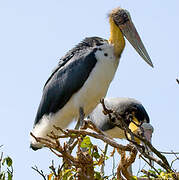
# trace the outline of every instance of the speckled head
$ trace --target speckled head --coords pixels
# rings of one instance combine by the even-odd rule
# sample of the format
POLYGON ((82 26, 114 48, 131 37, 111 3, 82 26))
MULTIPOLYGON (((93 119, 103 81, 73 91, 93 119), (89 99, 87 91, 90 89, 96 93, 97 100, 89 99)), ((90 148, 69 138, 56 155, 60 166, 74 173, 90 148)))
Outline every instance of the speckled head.
POLYGON ((117 25, 119 26, 124 24, 128 21, 129 21, 130 18, 131 20, 129 12, 126 10, 119 7, 120 8, 117 8, 113 9, 109 15, 110 16, 111 16, 116 24, 117 25))
POLYGON ((149 65, 153 67, 153 65, 149 55, 148 54, 145 48, 137 31, 133 23, 130 15, 128 11, 124 9, 120 8, 114 8, 109 15, 110 23, 111 24, 113 23, 119 28, 122 33, 135 49, 138 53, 149 65))

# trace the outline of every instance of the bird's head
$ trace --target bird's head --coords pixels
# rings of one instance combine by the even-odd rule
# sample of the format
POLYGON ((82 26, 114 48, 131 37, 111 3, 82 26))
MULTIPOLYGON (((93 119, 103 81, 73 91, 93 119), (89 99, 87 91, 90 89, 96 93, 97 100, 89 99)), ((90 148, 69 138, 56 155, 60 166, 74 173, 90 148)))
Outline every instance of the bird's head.
POLYGON ((138 53, 149 65, 153 67, 152 61, 151 60, 145 48, 137 31, 133 23, 130 15, 128 11, 124 9, 120 8, 115 8, 117 9, 113 9, 109 15, 110 24, 112 28, 111 33, 112 34, 109 41, 114 42, 117 34, 121 34, 120 33, 116 31, 119 31, 119 29, 122 33, 130 43, 135 49, 138 53))
MULTIPOLYGON (((130 130, 135 134, 141 135, 147 140, 150 142, 151 142, 152 138, 152 136, 154 129, 152 125, 148 122, 145 121, 145 120, 142 122, 138 121, 138 119, 134 117, 133 118, 133 122, 130 122, 129 127, 130 130), (139 125, 140 124, 142 125, 139 125)), ((134 139, 138 144, 142 144, 140 143, 144 144, 137 138, 134 138, 134 139)), ((130 135, 128 133, 128 138, 131 139, 130 135)))
MULTIPOLYGON (((133 99, 126 99, 121 105, 119 109, 117 109, 117 110, 121 116, 125 121, 131 131, 135 134, 143 133, 140 135, 143 135, 147 140, 151 142, 152 135, 153 131, 153 128, 151 124, 150 123, 150 119, 143 105, 139 102, 133 99)), ((135 138, 133 139, 139 144, 141 143, 139 139, 135 138)), ((129 136, 128 134, 129 138, 132 138, 129 136)))
MULTIPOLYGON (((118 118, 113 118, 113 122, 114 126, 118 126, 120 128, 122 125, 123 127, 121 120, 125 123, 132 132, 132 133, 136 134, 140 133, 142 135, 149 141, 151 141, 152 134, 153 132, 153 128, 151 124, 150 123, 150 119, 143 105, 138 101, 132 98, 114 98, 107 101, 106 102, 108 108, 110 108, 115 111, 115 113, 119 116, 119 120, 118 118)), ((136 138, 133 139, 139 144, 142 143, 136 138)), ((131 139, 130 135, 128 133, 128 138, 131 139)), ((114 117, 116 116, 114 115, 113 115, 114 117)))

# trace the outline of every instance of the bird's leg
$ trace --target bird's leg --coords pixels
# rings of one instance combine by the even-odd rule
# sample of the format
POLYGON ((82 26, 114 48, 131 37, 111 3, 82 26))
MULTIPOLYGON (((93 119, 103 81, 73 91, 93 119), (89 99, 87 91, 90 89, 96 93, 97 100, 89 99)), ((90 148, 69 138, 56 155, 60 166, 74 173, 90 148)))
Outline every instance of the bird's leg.
MULTIPOLYGON (((82 126, 85 115, 84 116, 84 111, 82 107, 80 107, 79 110, 79 116, 78 120, 74 129, 77 130, 81 127, 79 126, 82 126)), ((73 141, 74 143, 74 138, 71 137, 68 142, 68 145, 72 145, 73 141)), ((69 150, 70 154, 71 154, 71 153, 73 149, 73 148, 69 150)), ((66 164, 65 161, 64 163, 66 164)), ((68 164, 67 165, 68 167, 68 164)))
POLYGON ((85 116, 84 111, 82 107, 80 107, 79 110, 79 117, 77 123, 75 127, 76 130, 80 129, 78 128, 81 127, 83 125, 83 121, 85 116))
POLYGON ((79 125, 78 130, 80 126, 81 127, 83 125, 83 121, 85 117, 84 111, 82 107, 80 107, 79 110, 79 117, 78 122, 79 120, 79 125))
MULTIPOLYGON (((80 107, 79 110, 79 116, 78 120, 74 129, 77 130, 81 127, 79 126, 82 126, 83 122, 85 116, 84 111, 82 107, 80 107)), ((72 144, 74 140, 73 138, 70 138, 69 142, 68 143, 68 144, 72 144)))

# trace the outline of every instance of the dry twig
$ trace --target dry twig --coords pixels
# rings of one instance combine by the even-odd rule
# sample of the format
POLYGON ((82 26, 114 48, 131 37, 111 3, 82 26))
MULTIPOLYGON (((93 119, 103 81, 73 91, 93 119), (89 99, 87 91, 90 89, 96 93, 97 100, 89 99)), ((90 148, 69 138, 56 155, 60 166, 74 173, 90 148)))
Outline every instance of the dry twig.
POLYGON ((3 155, 3 152, 1 152, 0 161, 0 174, 1 172, 1 167, 3 155))
POLYGON ((117 177, 118 179, 122 179, 122 175, 127 179, 131 179, 132 177, 132 173, 131 175, 128 171, 128 167, 132 165, 132 164, 135 160, 137 153, 137 151, 134 147, 127 158, 126 155, 125 151, 120 151, 121 156, 121 160, 118 166, 117 171, 117 177))
POLYGON ((35 167, 30 167, 43 177, 44 180, 46 180, 46 175, 44 175, 43 171, 38 169, 36 165, 35 167))

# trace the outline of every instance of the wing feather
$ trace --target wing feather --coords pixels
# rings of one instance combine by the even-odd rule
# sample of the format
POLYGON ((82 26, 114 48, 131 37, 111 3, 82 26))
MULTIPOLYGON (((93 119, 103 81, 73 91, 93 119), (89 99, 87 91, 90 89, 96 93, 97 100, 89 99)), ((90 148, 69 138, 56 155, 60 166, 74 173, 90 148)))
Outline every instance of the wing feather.
POLYGON ((83 54, 79 56, 77 53, 77 55, 73 55, 71 59, 66 62, 63 66, 61 66, 55 70, 47 81, 44 87, 42 98, 36 116, 34 125, 38 123, 42 117, 42 116, 46 114, 55 113, 59 110, 64 107, 64 106, 72 96, 75 93, 81 88, 87 79, 90 73, 93 69, 97 61, 95 57, 96 48, 91 48, 83 54))

